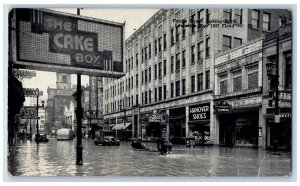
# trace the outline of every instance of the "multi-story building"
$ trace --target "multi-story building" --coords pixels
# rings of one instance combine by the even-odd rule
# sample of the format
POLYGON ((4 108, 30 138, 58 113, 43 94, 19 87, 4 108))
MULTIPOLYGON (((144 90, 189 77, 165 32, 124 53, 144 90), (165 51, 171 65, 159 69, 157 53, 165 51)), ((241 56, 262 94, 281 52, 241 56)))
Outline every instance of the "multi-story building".
POLYGON ((49 129, 56 129, 60 128, 65 127, 65 118, 64 113, 65 107, 70 108, 72 101, 74 104, 74 97, 71 95, 76 91, 75 87, 71 87, 71 76, 70 74, 60 73, 56 73, 56 88, 50 88, 49 86, 47 91, 48 95, 47 103, 45 108, 46 112, 46 122, 48 127, 49 125, 49 129))
MULTIPOLYGON (((48 127, 46 123, 46 113, 44 105, 46 100, 39 98, 38 103, 38 112, 39 122, 38 120, 39 133, 45 134, 49 132, 48 127)), ((26 119, 27 127, 26 126, 27 133, 30 133, 30 129, 32 134, 34 134, 37 132, 37 128, 36 123, 37 125, 37 120, 36 118, 28 119, 30 118, 26 119)), ((35 97, 29 97, 25 99, 29 100, 25 102, 25 106, 36 107, 37 107, 37 98, 35 97)))
POLYGON ((213 109, 215 93, 215 57, 220 53, 240 46, 244 43, 259 37, 263 34, 278 28, 280 19, 291 17, 290 12, 286 10, 222 9, 161 9, 144 24, 131 36, 125 41, 125 76, 119 79, 105 79, 104 86, 104 113, 105 123, 116 124, 117 118, 127 117, 131 122, 132 137, 159 137, 161 125, 156 122, 149 122, 149 116, 153 116, 153 112, 158 113, 165 117, 163 121, 167 135, 172 141, 180 140, 198 133, 205 143, 209 141, 214 144, 220 144, 220 133, 216 123, 217 118, 213 109))
POLYGON ((263 77, 263 100, 262 109, 264 114, 264 118, 262 120, 263 123, 262 134, 265 138, 264 139, 264 146, 268 147, 272 147, 276 146, 281 147, 291 148, 292 111, 291 107, 292 91, 292 28, 291 24, 286 24, 288 25, 284 25, 277 30, 267 35, 266 36, 263 42, 263 66, 264 70, 263 77), (278 70, 278 82, 279 80, 278 89, 278 117, 276 122, 275 104, 276 100, 276 82, 275 85, 272 82, 276 81, 276 70, 278 70), (268 76, 267 68, 266 67, 267 63, 271 63, 271 73, 275 79, 271 80, 268 76))
POLYGON ((263 67, 263 62, 262 47, 263 39, 260 38, 242 45, 234 49, 218 54, 215 58, 215 78, 214 112, 216 132, 216 138, 220 138, 218 140, 220 145, 225 145, 262 146, 263 143, 261 134, 258 133, 263 129, 262 90, 263 83, 262 79, 263 67))

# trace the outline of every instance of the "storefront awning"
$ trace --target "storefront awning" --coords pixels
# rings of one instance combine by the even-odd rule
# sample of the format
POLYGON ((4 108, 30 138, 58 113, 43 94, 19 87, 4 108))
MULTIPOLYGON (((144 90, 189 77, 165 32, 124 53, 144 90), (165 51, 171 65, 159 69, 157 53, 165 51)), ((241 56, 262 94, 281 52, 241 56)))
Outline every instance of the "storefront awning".
POLYGON ((125 129, 132 124, 130 123, 125 123, 125 126, 124 123, 118 123, 120 124, 116 124, 113 128, 112 126, 112 130, 120 130, 125 129))

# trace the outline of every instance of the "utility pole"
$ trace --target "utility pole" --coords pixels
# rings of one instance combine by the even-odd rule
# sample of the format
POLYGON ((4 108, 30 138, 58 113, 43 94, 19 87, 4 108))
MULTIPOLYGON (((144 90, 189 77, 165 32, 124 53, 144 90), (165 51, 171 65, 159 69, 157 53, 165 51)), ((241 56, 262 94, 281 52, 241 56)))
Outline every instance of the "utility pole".
MULTIPOLYGON (((77 121, 77 138, 76 155, 76 165, 83 165, 82 150, 83 149, 82 144, 82 124, 83 110, 81 102, 81 93, 82 95, 81 88, 81 73, 77 74, 77 95, 76 93, 77 101, 76 115, 77 121)), ((80 15, 80 8, 77 8, 77 15, 80 15)))

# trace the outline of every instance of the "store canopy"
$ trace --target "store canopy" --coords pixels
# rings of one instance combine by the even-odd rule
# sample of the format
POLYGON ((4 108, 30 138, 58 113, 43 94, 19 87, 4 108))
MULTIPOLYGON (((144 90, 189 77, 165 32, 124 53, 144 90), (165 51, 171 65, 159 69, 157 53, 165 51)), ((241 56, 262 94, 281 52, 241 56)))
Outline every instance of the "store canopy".
POLYGON ((125 126, 124 123, 118 123, 120 124, 116 124, 113 128, 112 126, 112 130, 120 130, 125 129, 132 124, 130 123, 125 123, 125 126))

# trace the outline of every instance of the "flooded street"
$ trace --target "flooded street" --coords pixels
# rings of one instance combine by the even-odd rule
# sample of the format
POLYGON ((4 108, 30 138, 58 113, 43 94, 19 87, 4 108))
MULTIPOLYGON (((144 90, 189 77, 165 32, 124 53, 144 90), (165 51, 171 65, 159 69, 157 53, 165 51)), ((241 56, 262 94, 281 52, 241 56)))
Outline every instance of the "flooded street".
MULTIPOLYGON (((173 145, 173 153, 167 156, 163 156, 156 152, 138 151, 132 150, 130 146, 130 142, 121 142, 121 146, 95 146, 92 140, 83 140, 83 166, 76 166, 76 139, 72 141, 58 141, 52 138, 48 143, 37 145, 34 141, 20 141, 16 148, 13 168, 11 174, 18 176, 286 176, 290 175, 291 167, 291 154, 287 152, 280 152, 280 155, 276 155, 264 150, 259 149, 241 148, 215 147, 205 147, 187 148, 183 145, 173 145)), ((145 144, 149 147, 151 144, 145 144)), ((152 143, 153 148, 156 145, 152 143)))

